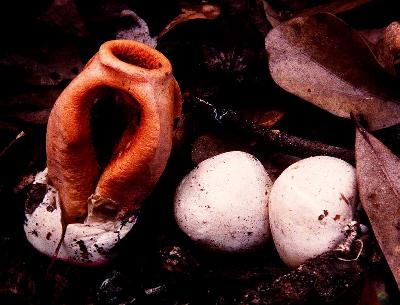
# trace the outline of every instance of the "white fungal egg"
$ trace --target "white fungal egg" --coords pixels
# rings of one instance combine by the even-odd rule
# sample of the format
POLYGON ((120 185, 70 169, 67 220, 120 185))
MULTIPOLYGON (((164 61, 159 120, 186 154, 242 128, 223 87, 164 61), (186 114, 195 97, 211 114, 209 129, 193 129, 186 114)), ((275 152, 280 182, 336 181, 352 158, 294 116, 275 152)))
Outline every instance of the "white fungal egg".
POLYGON ((356 177, 354 168, 343 160, 326 156, 320 156, 304 159, 293 164, 283 171, 273 185, 269 199, 269 213, 272 236, 279 255, 288 266, 297 267, 308 259, 333 249, 343 240, 345 227, 352 219, 357 196, 356 177))
MULTIPOLYGON (((119 220, 104 222, 95 222, 73 223, 67 225, 64 240, 59 250, 57 258, 76 264, 83 265, 100 265, 105 263, 110 259, 112 249, 131 229, 135 223, 136 219, 134 216, 124 222, 119 220)), ((25 214, 26 219, 24 226, 25 233, 29 242, 39 251, 48 256, 53 256, 61 238, 62 234, 62 224, 60 203, 58 193, 54 188, 46 183, 47 177, 47 169, 37 174, 32 187, 44 187, 45 195, 41 201, 30 203, 34 206, 26 209, 25 214)))
POLYGON ((247 153, 239 151, 231 151, 216 156, 203 161, 183 179, 177 189, 174 202, 174 211, 177 224, 190 238, 200 245, 219 252, 230 252, 234 253, 250 251, 264 244, 268 239, 270 235, 268 215, 267 196, 270 190, 272 183, 262 164, 253 156, 247 153))

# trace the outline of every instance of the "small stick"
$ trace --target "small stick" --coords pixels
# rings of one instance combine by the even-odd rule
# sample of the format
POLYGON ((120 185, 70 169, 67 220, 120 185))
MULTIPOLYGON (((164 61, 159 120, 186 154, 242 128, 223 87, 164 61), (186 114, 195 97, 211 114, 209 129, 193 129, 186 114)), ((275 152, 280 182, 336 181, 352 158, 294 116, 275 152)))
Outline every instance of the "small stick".
POLYGON ((267 128, 242 119, 239 114, 235 111, 218 107, 198 97, 193 97, 188 101, 189 107, 202 111, 216 123, 225 126, 231 125, 232 127, 241 129, 255 135, 263 141, 280 148, 284 150, 288 153, 304 157, 320 155, 326 155, 339 158, 351 163, 355 162, 354 151, 330 145, 316 141, 306 139, 292 135, 280 130, 267 128))
POLYGON ((24 131, 21 131, 16 137, 16 138, 11 141, 0 153, 0 160, 8 151, 18 140, 26 135, 24 131))

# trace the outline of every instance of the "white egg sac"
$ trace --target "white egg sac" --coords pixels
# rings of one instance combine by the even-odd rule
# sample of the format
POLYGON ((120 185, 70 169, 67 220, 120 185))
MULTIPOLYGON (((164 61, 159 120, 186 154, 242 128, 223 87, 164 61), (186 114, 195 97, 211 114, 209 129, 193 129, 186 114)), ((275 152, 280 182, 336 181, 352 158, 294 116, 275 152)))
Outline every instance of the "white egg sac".
POLYGON ((266 243, 270 235, 268 215, 267 197, 272 183, 262 164, 253 156, 247 153, 239 151, 231 151, 208 159, 202 162, 183 179, 177 189, 174 204, 175 219, 182 231, 198 244, 206 248, 220 252, 230 252, 234 253, 250 251, 266 243))
POLYGON ((279 255, 288 266, 297 267, 306 260, 333 249, 343 240, 345 227, 352 219, 357 196, 356 176, 354 168, 346 162, 336 158, 325 156, 319 156, 304 159, 293 164, 283 171, 273 185, 269 199, 269 213, 272 236, 279 255))

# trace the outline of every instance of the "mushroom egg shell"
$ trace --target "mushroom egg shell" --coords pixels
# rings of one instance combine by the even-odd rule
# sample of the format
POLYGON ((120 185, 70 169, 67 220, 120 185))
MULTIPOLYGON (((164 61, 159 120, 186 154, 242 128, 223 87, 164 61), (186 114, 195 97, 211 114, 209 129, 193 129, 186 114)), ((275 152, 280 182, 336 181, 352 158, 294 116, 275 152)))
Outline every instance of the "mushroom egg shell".
MULTIPOLYGON (((118 220, 102 223, 73 223, 67 225, 63 243, 61 245, 57 258, 74 264, 88 266, 93 266, 105 264, 112 257, 111 253, 116 244, 129 232, 135 223, 135 219, 132 218, 125 222, 118 220)), ((47 184, 47 193, 32 214, 25 214, 26 220, 24 226, 25 233, 28 240, 32 246, 42 253, 48 256, 53 256, 62 236, 62 222, 60 202, 59 196, 57 190, 51 186, 47 184)), ((42 172, 38 173, 33 184, 39 183, 46 184, 47 176, 47 169, 42 172)))
POLYGON ((235 253, 246 252, 257 248, 265 243, 270 237, 268 214, 268 203, 267 196, 272 185, 271 181, 261 162, 251 155, 240 151, 231 151, 216 156, 203 161, 182 180, 177 189, 174 202, 174 210, 176 222, 183 232, 199 245, 214 251, 235 253))
POLYGON ((283 171, 273 185, 269 199, 269 212, 271 231, 276 248, 282 260, 290 267, 296 267, 311 258, 335 248, 339 242, 343 241, 345 228, 352 219, 357 196, 356 176, 354 168, 346 162, 336 158, 325 156, 318 156, 301 160, 293 164, 283 171))

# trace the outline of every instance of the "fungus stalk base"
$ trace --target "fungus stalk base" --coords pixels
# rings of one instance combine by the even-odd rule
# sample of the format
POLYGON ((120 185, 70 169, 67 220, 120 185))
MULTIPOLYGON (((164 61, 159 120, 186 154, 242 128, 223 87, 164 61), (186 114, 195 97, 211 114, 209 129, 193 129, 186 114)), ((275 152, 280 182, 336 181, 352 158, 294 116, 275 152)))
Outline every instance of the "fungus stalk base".
MULTIPOLYGON (((106 263, 111 257, 111 252, 114 247, 132 228, 136 222, 136 216, 131 216, 126 221, 116 220, 110 220, 102 222, 95 222, 86 220, 82 223, 73 223, 67 225, 64 241, 60 248, 57 258, 72 263, 82 265, 100 265, 106 263)), ((28 240, 37 250, 46 255, 53 256, 62 236, 62 222, 59 195, 56 189, 47 184, 47 168, 44 171, 37 174, 33 184, 42 184, 47 185, 47 191, 44 197, 33 211, 26 212, 26 220, 24 225, 24 229, 28 240)))

